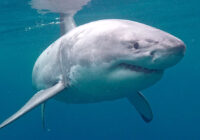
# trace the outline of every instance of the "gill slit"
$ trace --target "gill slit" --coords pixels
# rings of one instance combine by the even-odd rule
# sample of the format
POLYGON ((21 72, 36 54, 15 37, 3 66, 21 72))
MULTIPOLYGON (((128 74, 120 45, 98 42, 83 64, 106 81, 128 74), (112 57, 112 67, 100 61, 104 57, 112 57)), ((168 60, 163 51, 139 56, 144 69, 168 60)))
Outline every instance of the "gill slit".
POLYGON ((61 53, 62 45, 62 41, 61 41, 59 49, 59 65, 61 72, 61 73, 60 77, 61 75, 60 80, 63 81, 64 84, 67 88, 67 85, 70 83, 67 83, 67 79, 66 78, 68 77, 64 76, 64 69, 62 64, 63 64, 62 56, 61 53))

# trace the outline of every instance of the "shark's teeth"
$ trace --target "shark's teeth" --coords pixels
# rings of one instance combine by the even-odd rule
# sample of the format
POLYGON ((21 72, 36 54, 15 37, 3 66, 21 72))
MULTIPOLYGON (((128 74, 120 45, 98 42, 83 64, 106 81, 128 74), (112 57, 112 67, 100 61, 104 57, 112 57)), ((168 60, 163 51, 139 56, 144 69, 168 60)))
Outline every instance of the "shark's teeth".
POLYGON ((119 67, 127 69, 138 72, 149 73, 155 73, 160 72, 163 70, 156 69, 152 69, 146 68, 139 66, 125 63, 121 63, 117 66, 119 67))

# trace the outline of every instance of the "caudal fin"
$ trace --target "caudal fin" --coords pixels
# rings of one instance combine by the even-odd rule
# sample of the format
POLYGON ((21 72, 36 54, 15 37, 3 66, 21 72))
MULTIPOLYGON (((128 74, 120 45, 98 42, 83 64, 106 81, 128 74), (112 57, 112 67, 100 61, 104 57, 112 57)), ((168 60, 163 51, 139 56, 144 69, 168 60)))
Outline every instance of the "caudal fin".
POLYGON ((0 128, 2 128, 14 121, 37 106, 50 98, 54 96, 63 90, 65 87, 63 83, 63 82, 59 81, 61 82, 59 82, 55 85, 47 89, 43 90, 40 91, 35 94, 23 107, 10 117, 0 124, 0 128))

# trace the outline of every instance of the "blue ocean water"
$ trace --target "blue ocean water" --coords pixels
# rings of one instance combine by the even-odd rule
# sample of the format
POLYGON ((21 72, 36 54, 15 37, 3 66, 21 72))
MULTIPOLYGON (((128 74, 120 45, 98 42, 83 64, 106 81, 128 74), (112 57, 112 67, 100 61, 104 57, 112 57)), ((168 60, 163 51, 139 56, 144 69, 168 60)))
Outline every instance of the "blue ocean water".
MULTIPOLYGON (((116 18, 133 20, 153 26, 168 32, 182 39, 187 45, 186 55, 180 63, 166 71, 162 80, 152 87, 143 91, 144 94, 150 103, 154 113, 154 118, 152 122, 148 124, 144 123, 136 111, 125 99, 109 102, 81 105, 69 105, 53 100, 48 101, 46 108, 46 121, 49 129, 46 133, 42 127, 40 111, 39 107, 30 112, 18 120, 0 131, 0 140, 11 140, 15 139, 26 140, 41 140, 45 139, 50 140, 112 140, 152 140, 200 140, 200 107, 199 82, 200 76, 199 72, 200 68, 200 64, 199 60, 200 56, 200 15, 199 17, 200 9, 200 1, 196 0, 170 0, 166 1, 156 0, 151 1, 147 0, 93 0, 75 15, 76 24, 80 25, 94 20, 103 19, 116 18)), ((36 10, 31 8, 28 0, 0 0, 0 90, 0 120, 2 121, 20 108, 34 93, 32 86, 31 75, 34 62, 44 49, 53 42, 60 36, 58 20, 59 14, 39 14, 36 10)))

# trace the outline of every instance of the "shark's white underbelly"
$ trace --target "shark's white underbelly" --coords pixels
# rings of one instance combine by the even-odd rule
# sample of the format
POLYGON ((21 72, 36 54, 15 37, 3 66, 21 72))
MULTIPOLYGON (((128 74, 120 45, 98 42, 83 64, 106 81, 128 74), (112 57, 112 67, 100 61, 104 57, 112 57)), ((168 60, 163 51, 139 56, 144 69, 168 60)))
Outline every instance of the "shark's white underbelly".
POLYGON ((133 94, 154 84, 161 78, 162 74, 145 74, 127 70, 128 71, 122 70, 117 70, 108 72, 95 70, 97 69, 95 68, 84 68, 80 67, 77 69, 71 71, 70 77, 71 81, 68 87, 54 98, 58 100, 67 103, 77 104, 84 103, 91 103, 105 101, 114 100, 126 97, 131 94, 133 94), (143 81, 144 77, 150 80, 143 81))
POLYGON ((118 99, 126 97, 126 95, 127 93, 113 91, 105 90, 102 92, 101 93, 97 91, 97 92, 92 91, 88 90, 88 92, 80 91, 79 89, 71 88, 70 89, 66 89, 59 94, 55 97, 56 100, 70 104, 83 104, 99 102, 104 101, 109 101, 118 99))

